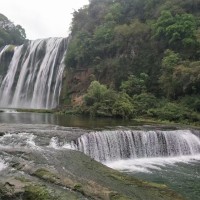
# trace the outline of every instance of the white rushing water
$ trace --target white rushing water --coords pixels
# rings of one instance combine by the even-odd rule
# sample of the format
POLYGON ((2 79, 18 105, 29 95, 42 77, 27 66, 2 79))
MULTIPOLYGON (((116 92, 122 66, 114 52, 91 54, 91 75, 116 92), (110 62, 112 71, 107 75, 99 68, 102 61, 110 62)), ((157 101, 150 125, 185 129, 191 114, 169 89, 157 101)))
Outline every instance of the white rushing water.
POLYGON ((17 110, 13 109, 0 109, 0 112, 9 113, 18 113, 17 110))
POLYGON ((51 138, 49 145, 49 147, 56 149, 61 149, 60 144, 59 146, 58 138, 56 137, 52 137, 54 138, 51 138))
POLYGON ((144 131, 122 130, 117 130, 115 131, 110 131, 92 132, 88 134, 83 135, 75 141, 71 143, 71 146, 95 159, 95 160, 103 162, 120 160, 127 159, 149 158, 162 157, 176 157, 181 156, 196 155, 200 154, 200 138, 195 135, 189 130, 162 131, 144 131))
MULTIPOLYGON (((62 76, 64 69, 64 55, 66 50, 67 42, 67 38, 50 38, 48 39, 41 39, 33 41, 29 41, 25 44, 17 47, 15 47, 14 54, 8 68, 6 75, 2 79, 0 87, 0 107, 5 107, 10 108, 14 107, 27 108, 53 108, 57 106, 59 99, 62 81, 62 76)), ((7 48, 4 48, 1 52, 2 55, 5 52, 7 48)))
POLYGON ((1 171, 7 167, 6 163, 0 158, 0 171, 1 171))
POLYGON ((189 164, 196 163, 200 161, 200 138, 194 134, 189 130, 160 131, 145 131, 123 130, 117 130, 111 131, 92 132, 88 134, 83 135, 75 141, 71 142, 70 148, 78 150, 83 152, 96 160, 101 162, 111 168, 122 171, 131 173, 140 172, 151 173, 152 170, 161 170, 163 167, 175 165, 179 163, 185 163, 189 164))
POLYGON ((52 137, 49 143, 49 147, 55 149, 59 150, 62 149, 66 149, 77 150, 75 146, 73 145, 71 144, 73 143, 68 143, 60 144, 59 141, 58 137, 52 137))
POLYGON ((34 139, 35 141, 36 136, 35 135, 31 133, 22 132, 20 133, 7 133, 4 135, 0 137, 0 148, 5 149, 23 148, 28 148, 35 149, 39 150, 40 148, 40 147, 36 145, 34 139))
POLYGON ((162 170, 163 167, 169 166, 173 166, 179 163, 184 163, 191 164, 196 163, 200 161, 200 154, 198 155, 183 156, 171 157, 166 157, 146 158, 132 159, 113 161, 109 162, 105 162, 104 164, 111 168, 125 172, 131 172, 133 173, 138 172, 151 173, 152 170, 162 170))
POLYGON ((4 46, 0 52, 0 63, 2 61, 4 53, 8 50, 9 50, 9 47, 10 49, 12 45, 6 45, 5 48, 4 46))
POLYGON ((48 137, 43 141, 32 133, 21 132, 19 133, 7 133, 0 137, 0 149, 9 149, 22 148, 40 151, 53 149, 57 151, 65 149, 78 150, 110 167, 121 171, 130 172, 140 172, 151 173, 152 170, 160 170, 169 165, 171 166, 180 163, 194 164, 200 161, 200 138, 191 131, 187 130, 161 131, 146 131, 124 130, 109 130, 105 131, 90 132, 81 136, 76 140, 71 142, 66 142, 58 136, 48 137))

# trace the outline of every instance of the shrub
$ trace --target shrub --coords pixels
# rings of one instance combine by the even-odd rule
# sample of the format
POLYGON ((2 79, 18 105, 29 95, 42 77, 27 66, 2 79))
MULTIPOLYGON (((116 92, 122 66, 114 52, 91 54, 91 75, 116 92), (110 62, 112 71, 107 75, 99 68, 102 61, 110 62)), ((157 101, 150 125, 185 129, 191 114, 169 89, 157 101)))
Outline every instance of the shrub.
POLYGON ((161 120, 165 120, 179 122, 184 122, 182 121, 191 122, 196 122, 200 120, 200 116, 198 113, 192 112, 188 109, 180 105, 173 103, 169 102, 165 104, 162 107, 153 109, 149 109, 148 114, 150 115, 148 116, 154 117, 161 120))
POLYGON ((131 102, 131 98, 125 93, 120 93, 113 106, 112 113, 114 116, 124 118, 130 118, 134 116, 135 110, 133 104, 131 102))
POLYGON ((92 81, 87 91, 87 93, 84 98, 85 103, 87 106, 91 106, 94 105, 95 102, 101 102, 103 99, 108 90, 106 86, 101 84, 97 81, 92 81))
POLYGON ((158 99, 152 94, 147 93, 143 93, 139 95, 134 95, 133 98, 133 104, 136 110, 138 116, 139 115, 147 114, 147 111, 152 108, 155 108, 159 106, 158 103, 158 99))
POLYGON ((187 107, 193 111, 200 112, 200 95, 195 95, 191 96, 186 96, 181 99, 180 98, 180 102, 183 106, 187 107))

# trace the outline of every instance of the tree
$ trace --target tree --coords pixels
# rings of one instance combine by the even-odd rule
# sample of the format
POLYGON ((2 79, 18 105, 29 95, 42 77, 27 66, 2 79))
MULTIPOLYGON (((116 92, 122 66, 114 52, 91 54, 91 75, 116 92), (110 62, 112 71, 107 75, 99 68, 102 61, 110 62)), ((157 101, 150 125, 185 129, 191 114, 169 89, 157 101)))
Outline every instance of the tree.
POLYGON ((165 56, 162 61, 162 74, 160 78, 160 83, 165 95, 169 98, 177 98, 180 96, 195 94, 198 94, 200 91, 200 63, 198 62, 191 62, 191 63, 181 61, 179 54, 174 52, 170 50, 165 51, 165 56))
POLYGON ((181 96, 195 94, 199 94, 200 92, 200 65, 193 66, 193 67, 185 65, 181 64, 183 65, 179 65, 173 70, 172 79, 174 90, 176 96, 181 96))
POLYGON ((159 79, 160 84, 162 89, 163 89, 163 93, 164 93, 166 97, 170 98, 171 97, 175 97, 175 94, 173 84, 173 80, 172 76, 174 69, 178 64, 180 62, 180 58, 179 54, 174 52, 174 51, 168 49, 168 50, 165 51, 164 56, 162 60, 162 73, 159 79))
POLYGON ((166 71, 173 69, 180 61, 180 55, 169 49, 167 49, 164 54, 164 56, 162 60, 162 68, 165 72, 166 71))
POLYGON ((194 46, 196 42, 195 32, 197 28, 197 25, 194 16, 191 14, 185 14, 187 13, 181 14, 176 14, 174 17, 170 11, 162 11, 161 16, 159 17, 154 25, 155 35, 155 37, 164 41, 168 45, 174 48, 181 48, 186 47, 184 48, 190 47, 194 47, 194 46))
POLYGON ((129 96, 133 96, 134 95, 139 94, 146 91, 146 84, 148 77, 148 75, 144 73, 141 73, 139 77, 139 78, 133 75, 131 75, 129 76, 127 81, 122 82, 122 84, 120 88, 123 92, 127 93, 129 96))
POLYGON ((158 100, 153 94, 147 93, 142 93, 138 95, 134 95, 133 98, 133 104, 136 110, 138 116, 139 115, 143 115, 147 114, 147 113, 149 109, 158 107, 159 103, 158 104, 158 100))
POLYGON ((103 99, 108 89, 107 88, 105 85, 101 85, 98 81, 92 81, 90 85, 84 98, 86 105, 90 106, 97 102, 101 102, 103 99))
POLYGON ((143 23, 142 23, 137 19, 135 20, 134 20, 129 24, 124 24, 116 26, 114 30, 115 36, 115 41, 117 45, 118 49, 118 51, 126 57, 128 57, 134 59, 135 55, 136 53, 137 55, 137 50, 141 45, 148 37, 150 33, 150 29, 149 26, 143 23))
POLYGON ((26 38, 26 34, 24 29, 19 25, 17 25, 15 26, 12 22, 8 20, 8 18, 1 14, 0 15, 0 47, 9 44, 18 45, 23 43, 24 42, 26 38))
POLYGON ((131 103, 131 99, 127 94, 122 92, 122 93, 119 94, 118 97, 115 102, 113 106, 112 113, 114 116, 124 118, 132 118, 134 115, 135 110, 133 104, 131 103))

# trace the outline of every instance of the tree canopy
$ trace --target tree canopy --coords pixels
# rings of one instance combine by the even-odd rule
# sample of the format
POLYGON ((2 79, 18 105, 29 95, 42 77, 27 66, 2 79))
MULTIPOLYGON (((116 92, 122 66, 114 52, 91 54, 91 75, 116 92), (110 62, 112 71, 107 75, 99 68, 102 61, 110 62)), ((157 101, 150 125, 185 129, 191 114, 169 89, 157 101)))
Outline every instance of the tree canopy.
POLYGON ((6 17, 2 14, 0 14, 0 47, 4 46, 8 44, 18 45, 23 43, 24 42, 26 38, 26 34, 24 29, 19 25, 16 25, 16 26, 6 17))

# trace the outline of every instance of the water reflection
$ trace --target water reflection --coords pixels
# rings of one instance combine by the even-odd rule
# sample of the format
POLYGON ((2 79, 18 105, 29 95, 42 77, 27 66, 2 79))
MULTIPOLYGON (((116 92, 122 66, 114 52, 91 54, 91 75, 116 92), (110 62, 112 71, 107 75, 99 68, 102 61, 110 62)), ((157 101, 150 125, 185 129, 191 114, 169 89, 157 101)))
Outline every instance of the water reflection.
POLYGON ((1 114, 0 112, 0 123, 15 123, 32 124, 46 124, 53 123, 55 117, 52 115, 36 113, 6 113, 2 112, 1 114))
POLYGON ((121 126, 134 125, 129 121, 116 119, 112 119, 106 118, 108 119, 101 118, 95 119, 87 117, 80 116, 66 115, 55 114, 43 113, 25 113, 20 112, 16 113, 12 112, 11 113, 1 112, 0 115, 0 123, 7 123, 28 124, 51 124, 65 126, 72 127, 93 128, 98 128, 112 126, 121 126))

